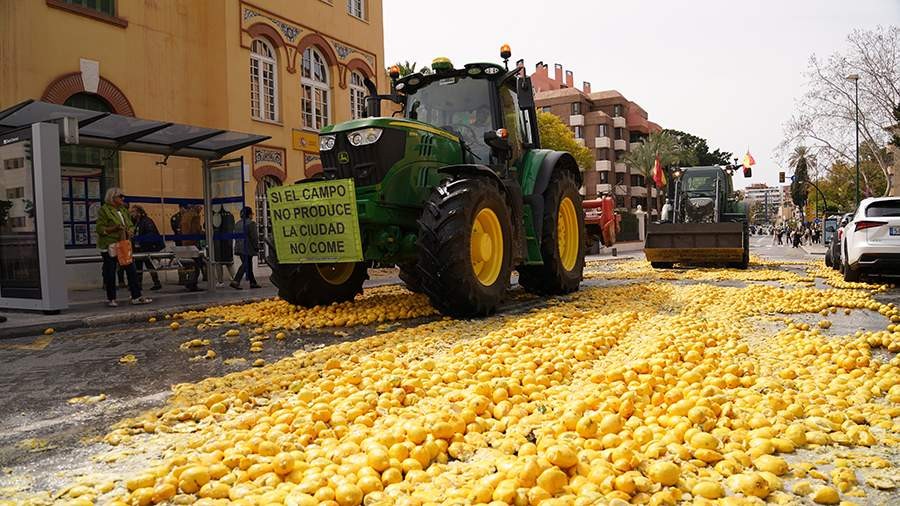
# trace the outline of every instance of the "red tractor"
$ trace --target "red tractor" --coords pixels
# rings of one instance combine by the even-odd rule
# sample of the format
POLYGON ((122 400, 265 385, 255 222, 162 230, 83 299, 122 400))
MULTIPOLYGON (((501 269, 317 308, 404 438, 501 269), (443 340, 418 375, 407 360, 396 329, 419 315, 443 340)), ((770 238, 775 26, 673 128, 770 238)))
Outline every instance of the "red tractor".
POLYGON ((594 251, 594 246, 599 243, 606 247, 611 247, 615 245, 617 233, 620 231, 620 226, 621 216, 614 212, 615 204, 615 200, 610 196, 605 196, 598 199, 592 200, 586 200, 582 202, 582 206, 585 213, 585 224, 586 234, 589 241, 588 247, 589 251, 594 251))

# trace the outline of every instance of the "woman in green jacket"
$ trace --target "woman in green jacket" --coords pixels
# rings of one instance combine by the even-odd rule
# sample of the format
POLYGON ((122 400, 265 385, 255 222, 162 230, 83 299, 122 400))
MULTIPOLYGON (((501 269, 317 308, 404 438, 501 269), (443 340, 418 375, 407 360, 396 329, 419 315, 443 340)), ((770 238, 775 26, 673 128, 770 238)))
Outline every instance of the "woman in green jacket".
MULTIPOLYGON (((103 260, 102 273, 109 308, 118 306, 116 299, 116 271, 118 267, 118 261, 116 243, 121 240, 132 238, 134 231, 134 226, 124 202, 124 196, 121 189, 113 187, 108 189, 105 196, 105 203, 99 210, 96 223, 96 229, 98 236, 98 246, 103 260)), ((141 287, 134 262, 123 267, 127 276, 129 289, 131 293, 131 304, 149 304, 152 300, 141 295, 141 287)))

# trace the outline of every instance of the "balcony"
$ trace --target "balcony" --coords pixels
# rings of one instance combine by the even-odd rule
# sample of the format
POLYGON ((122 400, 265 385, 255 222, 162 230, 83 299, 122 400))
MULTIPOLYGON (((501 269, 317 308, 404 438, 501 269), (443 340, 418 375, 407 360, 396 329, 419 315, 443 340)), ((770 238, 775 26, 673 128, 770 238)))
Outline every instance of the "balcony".
POLYGON ((596 137, 595 140, 595 148, 609 148, 611 145, 611 141, 610 137, 606 136, 607 137, 596 137))
POLYGON ((612 185, 607 183, 601 183, 596 185, 596 191, 598 195, 602 194, 603 193, 608 193, 612 192, 612 185))
POLYGON ((631 192, 632 196, 641 197, 646 197, 647 190, 645 187, 641 186, 631 186, 631 192))
POLYGON ((655 198, 658 197, 659 192, 658 191, 658 190, 655 186, 651 188, 651 196, 655 198))
POLYGON ((616 164, 615 162, 615 172, 619 172, 623 173, 627 172, 627 167, 625 163, 621 162, 617 162, 616 164))
POLYGON ((636 142, 630 142, 628 145, 628 150, 631 151, 632 151, 640 147, 642 143, 643 142, 638 141, 636 142))
POLYGON ((626 121, 624 117, 620 116, 616 116, 614 117, 613 118, 613 124, 614 128, 625 128, 626 126, 626 121))
POLYGON ((599 160, 595 162, 595 167, 597 171, 608 171, 612 169, 612 162, 608 160, 599 160))
POLYGON ((614 141, 614 149, 617 151, 626 151, 627 149, 627 141, 620 139, 618 139, 614 141))
POLYGON ((584 126, 584 115, 570 115, 569 118, 569 126, 584 126))

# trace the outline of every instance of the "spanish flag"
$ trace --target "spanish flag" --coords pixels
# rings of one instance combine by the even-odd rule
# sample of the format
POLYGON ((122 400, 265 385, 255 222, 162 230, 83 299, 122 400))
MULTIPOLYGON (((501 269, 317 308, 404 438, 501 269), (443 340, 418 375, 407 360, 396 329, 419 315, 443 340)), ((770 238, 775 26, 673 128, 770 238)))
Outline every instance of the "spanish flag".
POLYGON ((665 173, 662 167, 660 161, 659 156, 657 153, 653 168, 652 175, 655 184, 658 189, 662 189, 667 183, 665 173))
POLYGON ((748 149, 744 157, 743 156, 743 161, 742 163, 745 168, 749 168, 756 164, 755 160, 750 153, 748 149))

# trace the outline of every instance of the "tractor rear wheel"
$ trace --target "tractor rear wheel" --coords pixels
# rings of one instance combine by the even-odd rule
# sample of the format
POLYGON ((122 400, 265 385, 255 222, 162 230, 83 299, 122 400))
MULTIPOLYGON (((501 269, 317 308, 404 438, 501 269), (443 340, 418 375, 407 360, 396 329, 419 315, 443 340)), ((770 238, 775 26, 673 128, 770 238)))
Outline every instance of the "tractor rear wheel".
POLYGON ((267 261, 271 269, 270 281, 278 288, 278 297, 292 304, 309 307, 353 300, 356 295, 362 293, 363 282, 368 278, 366 262, 333 263, 327 264, 280 264, 276 257, 274 245, 270 245, 267 261))
POLYGON ((435 188, 425 204, 419 223, 419 257, 416 271, 421 289, 437 309, 448 315, 468 317, 489 315, 494 312, 504 296, 510 282, 511 244, 511 220, 508 206, 501 189, 496 182, 488 178, 457 176, 443 182, 435 188))
POLYGON ((567 171, 561 170, 553 174, 544 193, 544 211, 541 244, 541 253, 543 264, 539 266, 519 266, 519 284, 526 290, 533 293, 552 295, 570 293, 578 289, 583 277, 585 246, 584 214, 582 210, 582 202, 574 176, 567 171))
POLYGON ((404 283, 407 289, 418 294, 422 292, 421 285, 417 272, 416 265, 415 263, 410 263, 406 264, 398 264, 399 272, 399 277, 404 283))

